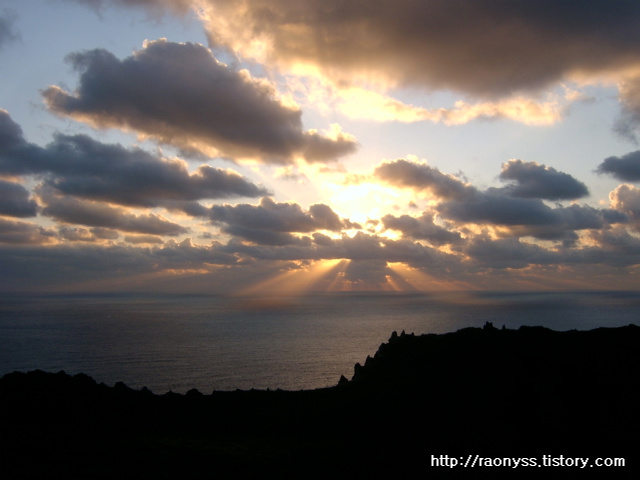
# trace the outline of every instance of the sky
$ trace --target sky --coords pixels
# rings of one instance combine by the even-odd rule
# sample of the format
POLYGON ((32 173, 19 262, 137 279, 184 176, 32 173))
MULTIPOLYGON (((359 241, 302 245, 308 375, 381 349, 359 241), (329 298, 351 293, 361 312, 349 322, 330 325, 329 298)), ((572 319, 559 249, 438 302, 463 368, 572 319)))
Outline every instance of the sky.
POLYGON ((0 0, 0 292, 188 292, 241 295, 333 291, 569 290, 638 289, 640 257, 640 1, 569 0, 352 0, 0 0))

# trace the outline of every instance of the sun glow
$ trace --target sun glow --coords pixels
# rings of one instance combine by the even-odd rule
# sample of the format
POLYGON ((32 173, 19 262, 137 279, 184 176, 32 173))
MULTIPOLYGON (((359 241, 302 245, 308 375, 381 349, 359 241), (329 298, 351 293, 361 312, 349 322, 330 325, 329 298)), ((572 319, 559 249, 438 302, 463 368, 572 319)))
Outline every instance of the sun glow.
POLYGON ((315 260, 311 265, 306 265, 299 268, 281 271, 271 278, 255 284, 237 293, 241 297, 266 298, 270 296, 301 296, 310 292, 384 291, 389 292, 414 292, 463 290, 470 289, 470 285, 460 282, 441 280, 402 263, 386 263, 386 274, 377 281, 373 282, 353 274, 357 267, 351 260, 342 259, 315 260))
POLYGON ((335 277, 337 277, 342 265, 348 261, 339 259, 332 259, 328 260, 319 260, 308 266, 304 266, 297 269, 290 269, 280 273, 275 276, 257 284, 251 286, 241 291, 238 295, 243 296, 250 296, 272 294, 300 295, 314 290, 319 291, 327 290, 326 285, 335 282, 335 277))
POLYGON ((464 282, 443 280, 427 274, 420 270, 411 267, 403 263, 388 263, 387 265, 397 276, 394 280, 394 284, 398 284, 398 277, 404 284, 409 286, 409 288, 405 287, 403 291, 411 290, 422 291, 440 291, 463 290, 470 290, 472 286, 464 282))
POLYGON ((364 223, 371 218, 379 218, 386 211, 392 209, 397 201, 401 199, 401 193, 391 188, 376 184, 370 183, 361 183, 348 185, 330 184, 325 185, 332 191, 330 198, 331 206, 341 215, 355 222, 364 223))

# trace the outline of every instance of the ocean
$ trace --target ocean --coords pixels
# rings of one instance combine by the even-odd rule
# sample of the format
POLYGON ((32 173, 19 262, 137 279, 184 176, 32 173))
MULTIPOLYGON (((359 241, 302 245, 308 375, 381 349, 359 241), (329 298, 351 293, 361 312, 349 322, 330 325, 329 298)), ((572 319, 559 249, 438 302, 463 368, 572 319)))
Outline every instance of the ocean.
POLYGON ((452 332, 465 327, 480 327, 490 321, 497 327, 543 326, 556 330, 588 330, 599 327, 616 327, 640 322, 640 292, 500 293, 476 293, 441 294, 359 293, 308 294, 303 296, 233 297, 198 295, 107 294, 103 295, 32 295, 0 297, 0 376, 13 371, 43 370, 53 372, 84 373, 109 386, 120 381, 137 390, 145 386, 155 393, 175 392, 182 393, 195 388, 204 393, 223 390, 274 389, 293 390, 321 388, 336 385, 341 375, 351 379, 355 362, 363 363, 368 355, 373 356, 381 343, 386 342, 393 331, 419 334, 452 332))

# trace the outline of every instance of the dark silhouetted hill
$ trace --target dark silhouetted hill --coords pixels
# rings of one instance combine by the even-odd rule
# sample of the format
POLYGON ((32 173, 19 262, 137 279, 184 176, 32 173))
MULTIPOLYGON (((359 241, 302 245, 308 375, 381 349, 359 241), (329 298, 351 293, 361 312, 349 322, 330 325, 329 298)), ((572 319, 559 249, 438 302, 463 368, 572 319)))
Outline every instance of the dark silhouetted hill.
MULTIPOLYGON (((443 335, 394 335, 361 365, 357 364, 351 381, 343 377, 335 387, 308 391, 244 391, 156 395, 146 389, 137 392, 120 383, 110 388, 86 376, 36 372, 7 374, 0 381, 1 479, 44 478, 189 478, 197 475, 210 478, 408 478, 540 478, 557 475, 549 468, 495 468, 432 467, 432 456, 536 457, 540 462, 543 456, 624 457, 626 468, 588 468, 574 475, 591 478, 636 478, 640 459, 638 439, 640 395, 640 327, 634 326, 586 331, 557 332, 539 327, 523 327, 518 330, 497 329, 488 324, 482 329, 470 328, 443 335)), ((565 466, 559 476, 573 471, 565 466)))

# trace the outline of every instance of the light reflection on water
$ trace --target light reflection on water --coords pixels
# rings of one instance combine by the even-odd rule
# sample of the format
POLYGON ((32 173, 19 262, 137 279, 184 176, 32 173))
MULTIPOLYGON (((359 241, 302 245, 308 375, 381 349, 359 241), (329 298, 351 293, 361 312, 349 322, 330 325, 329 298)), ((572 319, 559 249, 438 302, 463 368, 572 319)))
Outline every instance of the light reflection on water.
POLYGON ((317 388, 335 385, 341 374, 351 378, 354 364, 374 354, 380 344, 387 341, 392 331, 421 333, 443 333, 471 326, 482 326, 488 320, 498 327, 517 328, 522 325, 541 325, 558 330, 589 329, 605 326, 612 327, 637 323, 640 311, 640 293, 580 293, 497 294, 493 293, 420 295, 388 294, 332 294, 297 297, 242 298, 206 296, 144 296, 124 295, 0 297, 0 375, 16 370, 65 371, 72 374, 83 372, 108 385, 121 381, 134 388, 146 386, 158 394, 171 390, 183 393, 194 387, 205 393, 216 390, 281 388, 291 390, 317 388))

